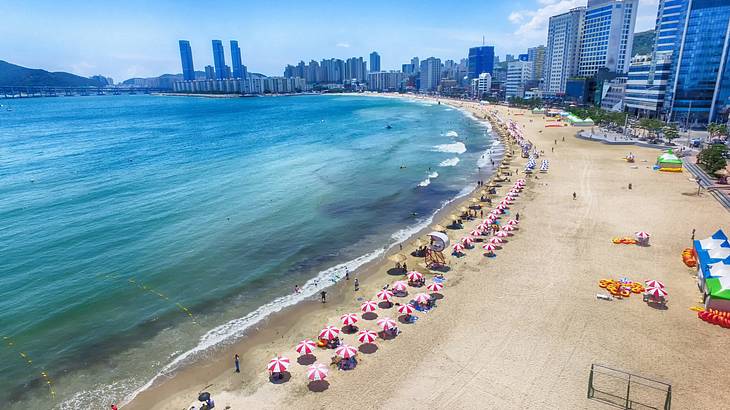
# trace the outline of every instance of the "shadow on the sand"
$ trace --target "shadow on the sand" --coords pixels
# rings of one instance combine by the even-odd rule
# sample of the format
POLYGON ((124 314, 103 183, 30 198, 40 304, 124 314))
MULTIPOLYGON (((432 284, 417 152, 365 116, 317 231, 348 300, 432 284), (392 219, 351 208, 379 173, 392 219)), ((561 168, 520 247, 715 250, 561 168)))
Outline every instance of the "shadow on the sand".
POLYGON ((276 374, 272 374, 269 378, 270 382, 274 384, 282 384, 288 382, 291 378, 291 374, 288 372, 283 372, 276 374))
POLYGON ((352 334, 356 333, 359 329, 357 326, 353 325, 346 325, 341 328, 341 332, 345 334, 352 334))
POLYGON ((313 364, 316 360, 316 356, 312 354, 306 354, 308 355, 304 355, 300 356, 297 360, 297 363, 301 365, 309 365, 313 364))
POLYGON ((362 318, 365 320, 374 320, 378 318, 378 315, 374 312, 368 312, 362 314, 362 318))
POLYGON ((394 306, 392 302, 384 301, 382 301, 378 303, 378 307, 382 309, 388 309, 394 306))
POLYGON ((395 339, 397 335, 393 334, 392 332, 380 331, 378 334, 379 337, 384 340, 391 340, 395 339))
POLYGON ((402 276, 406 274, 406 272, 404 269, 400 268, 392 268, 387 271, 387 274, 395 276, 402 276))
POLYGON ((358 350, 362 353, 367 354, 372 354, 378 351, 378 346, 372 343, 367 343, 365 344, 361 344, 358 350))
POLYGON ((308 385, 308 389, 313 392, 323 392, 329 388, 329 382, 325 380, 319 380, 317 381, 311 381, 308 385))
POLYGON ((431 296, 433 299, 440 300, 444 298, 444 296, 440 293, 432 293, 431 296))

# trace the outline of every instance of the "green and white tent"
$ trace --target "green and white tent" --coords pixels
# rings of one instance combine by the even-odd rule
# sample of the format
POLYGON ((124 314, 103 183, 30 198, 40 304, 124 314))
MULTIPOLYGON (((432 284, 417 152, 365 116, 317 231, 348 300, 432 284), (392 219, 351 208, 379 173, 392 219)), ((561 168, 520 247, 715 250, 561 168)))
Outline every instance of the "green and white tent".
POLYGON ((671 149, 664 153, 658 156, 656 164, 661 171, 671 171, 678 172, 682 170, 682 161, 675 155, 671 149))

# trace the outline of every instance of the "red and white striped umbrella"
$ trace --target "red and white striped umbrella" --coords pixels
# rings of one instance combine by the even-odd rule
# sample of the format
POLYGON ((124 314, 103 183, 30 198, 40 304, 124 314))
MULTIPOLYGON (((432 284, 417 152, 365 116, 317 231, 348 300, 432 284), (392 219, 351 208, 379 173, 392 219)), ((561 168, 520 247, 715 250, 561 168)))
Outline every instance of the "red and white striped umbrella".
POLYGON ((444 288, 443 284, 439 283, 432 283, 427 286, 427 289, 433 292, 438 292, 444 288))
POLYGON ((361 311, 365 313, 374 312, 377 308, 378 307, 376 302, 369 300, 361 304, 361 311))
POLYGON ((511 190, 507 192, 506 196, 513 197, 517 197, 519 196, 519 192, 516 190, 511 190))
POLYGON ((377 323, 383 330, 387 330, 392 328, 397 327, 397 324, 393 319, 386 317, 378 320, 377 323))
POLYGON ((641 239, 646 239, 650 237, 650 234, 647 232, 643 231, 639 231, 635 233, 636 238, 641 239))
POLYGON ((423 274, 417 271, 411 271, 406 274, 409 281, 417 281, 421 279, 423 279, 423 274))
POLYGON ((287 358, 282 356, 278 356, 272 359, 271 359, 266 368, 271 372, 276 373, 286 372, 290 364, 290 360, 287 358))
POLYGON ((407 288, 407 284, 403 281, 395 281, 391 287, 391 288, 396 291, 401 292, 405 291, 407 288))
POLYGON ((309 339, 305 339, 300 342, 297 345, 295 349, 300 355, 304 355, 311 354, 314 350, 316 346, 314 342, 313 341, 309 339))
POLYGON ((345 359, 351 358, 357 354, 357 350, 353 347, 346 344, 342 344, 334 350, 336 355, 345 359))
POLYGON ((507 209, 508 207, 507 205, 503 204, 502 205, 501 203, 496 206, 496 209, 501 210, 507 209))
POLYGON ((377 298, 383 301, 387 301, 389 302, 393 296, 393 294, 390 290, 384 289, 380 291, 376 294, 377 298))
POLYGON ((461 243, 457 243, 453 245, 453 251, 457 253, 461 253, 465 248, 463 244, 461 243))
POLYGON ((503 231, 510 232, 515 230, 516 228, 515 229, 514 225, 507 224, 501 228, 502 230, 503 231))
POLYGON ((430 296, 425 293, 420 293, 416 295, 415 295, 414 299, 416 303, 426 303, 430 301, 430 296))
POLYGON ((376 340, 377 336, 377 333, 373 331, 369 330, 363 330, 357 333, 357 340, 362 343, 372 343, 376 340))
POLYGON ((501 238, 495 236, 490 239, 489 242, 493 244, 501 244, 503 242, 501 238))
POLYGON ((649 280, 645 281, 646 288, 657 288, 655 287, 661 288, 665 288, 665 286, 662 282, 655 280, 649 280))
POLYGON ((519 223, 519 221, 512 219, 507 222, 508 225, 512 225, 512 226, 520 224, 519 223))
POLYGON ((462 237, 461 241, 463 244, 468 245, 472 244, 474 241, 474 239, 472 237, 468 236, 463 238, 462 237))
POLYGON ((490 225, 489 223, 484 223, 484 222, 480 224, 477 227, 478 230, 483 231, 489 229, 490 225))
POLYGON ((349 326, 351 326, 358 322, 358 318, 356 314, 352 313, 348 313, 350 314, 345 314, 340 317, 340 319, 344 325, 349 326))
POLYGON ((664 297, 668 295, 668 293, 664 288, 658 287, 651 287, 646 289, 646 293, 652 296, 657 297, 664 297))
POLYGON ((398 307, 398 312, 402 314, 409 315, 411 315, 415 310, 413 306, 409 304, 404 304, 398 307))
POLYGON ((469 235, 474 237, 483 235, 482 234, 482 231, 477 229, 474 230, 469 233, 469 235))
POLYGON ((492 215, 494 215, 494 217, 499 218, 502 213, 502 210, 501 210, 497 208, 497 209, 492 210, 490 213, 492 215))
POLYGON ((507 237, 510 235, 507 232, 503 231, 500 231, 496 232, 495 236, 501 238, 507 237))
POLYGON ((330 340, 334 339, 339 336, 340 331, 337 327, 331 326, 326 326, 319 334, 319 338, 322 339, 330 340))
POLYGON ((489 243, 482 246, 483 249, 491 252, 497 249, 497 246, 491 243, 489 243))
POLYGON ((504 205, 510 205, 514 202, 507 197, 504 197, 506 198, 499 202, 499 204, 504 205))
POLYGON ((326 379, 329 370, 327 366, 323 364, 319 363, 314 363, 308 367, 307 374, 308 379, 312 381, 317 381, 326 379))

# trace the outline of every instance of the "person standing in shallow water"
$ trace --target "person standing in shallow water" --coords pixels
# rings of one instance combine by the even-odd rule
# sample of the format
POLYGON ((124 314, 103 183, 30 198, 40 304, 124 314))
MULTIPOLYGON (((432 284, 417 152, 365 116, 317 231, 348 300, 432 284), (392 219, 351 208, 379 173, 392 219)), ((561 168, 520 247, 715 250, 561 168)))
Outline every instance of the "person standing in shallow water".
POLYGON ((234 358, 235 370, 236 373, 240 373, 240 363, 239 359, 240 359, 238 354, 235 354, 234 358))
POLYGON ((323 290, 323 292, 322 290, 320 294, 321 296, 321 301, 322 303, 326 303, 326 296, 327 292, 323 290))

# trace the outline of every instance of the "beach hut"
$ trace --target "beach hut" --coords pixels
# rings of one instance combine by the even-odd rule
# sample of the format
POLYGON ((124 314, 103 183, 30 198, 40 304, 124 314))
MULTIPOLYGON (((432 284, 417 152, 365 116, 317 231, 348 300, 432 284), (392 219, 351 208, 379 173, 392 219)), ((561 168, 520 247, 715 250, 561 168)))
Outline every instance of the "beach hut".
POLYGON ((719 230, 708 238, 694 241, 693 250, 697 259, 697 270, 698 286, 703 293, 706 308, 726 311, 730 311, 730 244, 726 235, 722 230, 719 230))
POLYGON ((590 118, 588 118, 582 119, 572 114, 566 115, 566 119, 571 125, 576 126, 584 127, 591 126, 591 127, 595 125, 594 121, 590 118))
POLYGON ((658 170, 668 172, 682 172, 682 161, 675 155, 671 149, 664 153, 658 156, 656 163, 658 170))

